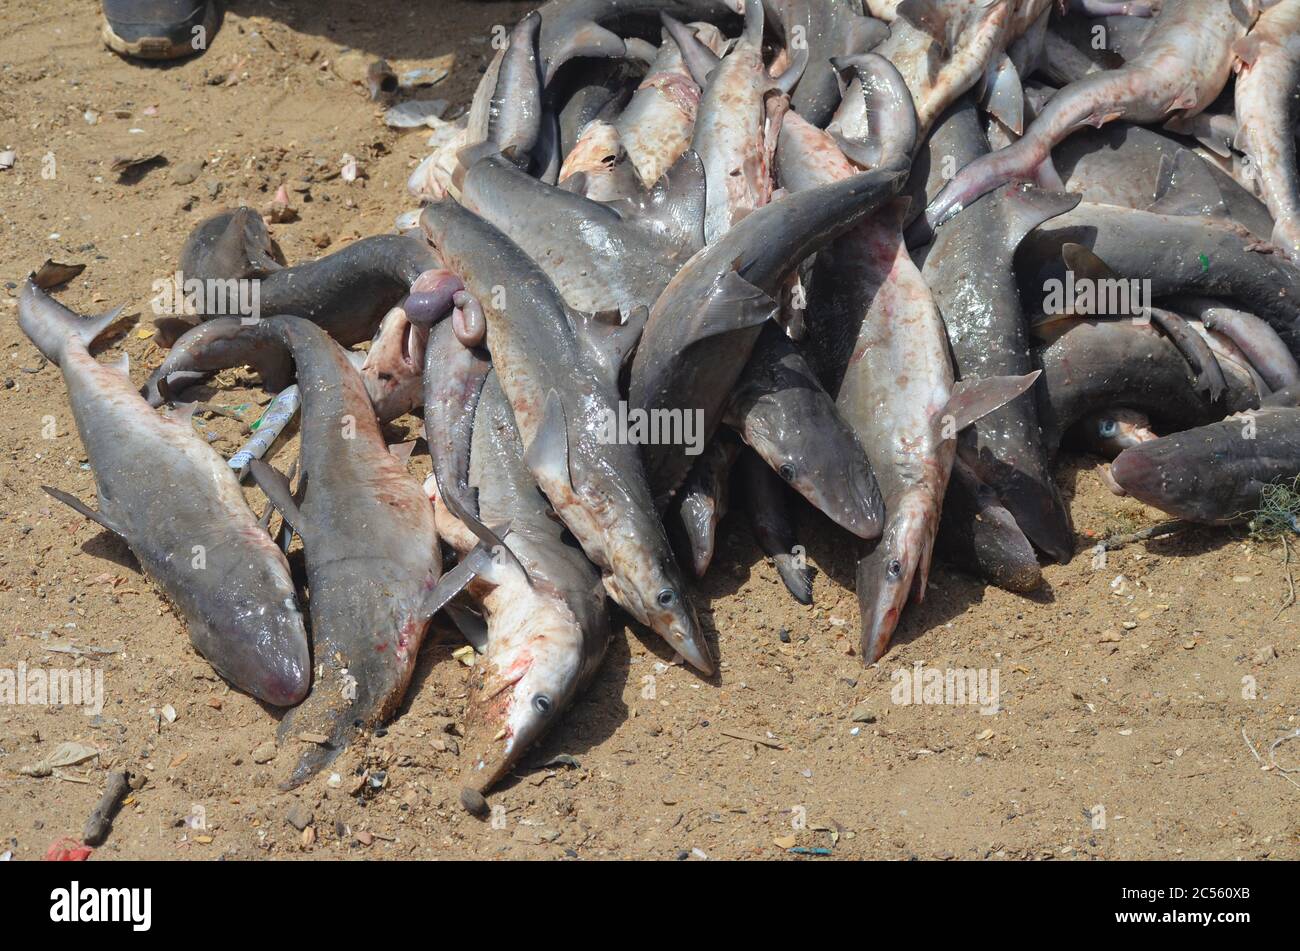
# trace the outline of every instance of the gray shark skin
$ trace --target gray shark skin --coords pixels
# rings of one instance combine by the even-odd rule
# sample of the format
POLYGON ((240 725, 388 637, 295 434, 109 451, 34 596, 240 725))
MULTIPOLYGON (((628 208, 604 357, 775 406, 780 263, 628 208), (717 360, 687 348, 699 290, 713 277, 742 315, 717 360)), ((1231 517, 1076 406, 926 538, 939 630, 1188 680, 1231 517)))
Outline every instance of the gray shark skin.
POLYGON ((1212 298, 1176 298, 1172 304, 1179 310, 1199 319, 1207 329, 1224 334, 1242 351, 1270 389, 1279 390, 1300 383, 1300 365, 1276 331, 1266 322, 1252 314, 1229 307, 1212 298))
POLYGON ((487 378, 475 413, 470 481, 476 487, 484 520, 511 525, 504 542, 527 574, 496 563, 483 577, 496 586, 482 595, 488 638, 485 654, 471 671, 467 702, 464 751, 467 782, 482 794, 500 781, 539 737, 552 727, 596 673, 611 635, 601 574, 554 517, 528 469, 510 407, 494 374, 487 378))
MULTIPOLYGON (((371 339, 384 316, 409 293, 411 284, 425 271, 437 268, 440 262, 421 238, 396 235, 378 235, 360 240, 318 260, 276 270, 260 280, 258 306, 259 314, 244 315, 252 319, 264 315, 293 314, 315 322, 345 347, 371 339)), ((159 367, 140 390, 152 406, 160 406, 165 399, 160 390, 163 369, 159 367)), ((184 374, 171 370, 171 389, 176 392, 211 375, 191 370, 184 374)), ((213 319, 211 315, 199 314, 200 321, 213 319)))
POLYGON ((487 323, 487 346, 525 444, 528 464, 543 492, 594 563, 605 572, 612 596, 635 618, 665 638, 697 669, 711 674, 714 664, 650 493, 638 447, 609 432, 618 415, 617 363, 607 362, 589 335, 578 333, 579 314, 567 308, 554 284, 519 247, 486 221, 455 203, 444 201, 426 207, 421 225, 449 268, 460 277, 468 291, 481 302, 487 323))
POLYGON ((935 299, 903 244, 901 227, 906 211, 904 198, 842 238, 817 261, 809 308, 822 315, 824 344, 821 362, 829 390, 866 451, 885 500, 886 524, 882 535, 857 563, 863 661, 868 664, 883 656, 909 597, 919 601, 924 597, 936 532, 957 446, 957 434, 969 424, 1019 396, 1033 384, 1036 374, 955 381, 949 342, 935 299))
POLYGON ((723 0, 551 0, 538 9, 542 19, 539 46, 544 79, 548 83, 563 64, 576 57, 613 57, 626 55, 626 45, 619 33, 657 40, 661 13, 685 21, 698 20, 720 23, 736 20, 736 4, 723 0))
POLYGON ((779 27, 784 40, 788 45, 794 28, 801 27, 808 51, 808 63, 791 96, 791 107, 814 126, 826 126, 840 101, 840 86, 830 60, 871 50, 890 34, 886 23, 862 14, 862 5, 854 0, 763 0, 769 16, 779 27))
MULTIPOLYGON (((236 365, 281 369, 288 357, 302 394, 299 502, 288 492, 288 482, 259 460, 250 467, 255 479, 304 544, 316 678, 310 696, 281 722, 278 737, 283 744, 302 733, 325 735, 325 744, 307 746, 286 782, 295 786, 333 760, 361 729, 377 726, 393 714, 402 699, 432 612, 425 605, 441 572, 432 508, 420 485, 386 446, 362 379, 346 352, 321 327, 300 317, 279 316, 244 325, 238 318, 215 319, 190 333, 206 332, 199 345, 182 339, 168 356, 175 369, 217 370, 236 365)), ((265 380, 273 390, 284 380, 265 380)))
POLYGON ((762 551, 771 558, 786 588, 800 604, 812 604, 812 572, 798 543, 789 510, 790 501, 789 490, 764 462, 753 453, 743 451, 737 462, 737 481, 749 517, 751 530, 762 551))
POLYGON ((935 549, 936 557, 1008 591, 1019 593, 1029 592, 1041 586, 1043 578, 1034 547, 1026 537, 1012 513, 1005 508, 994 491, 981 481, 959 456, 954 465, 942 511, 935 549))
MULTIPOLYGON (((191 233, 181 251, 178 269, 182 281, 222 282, 229 302, 239 301, 236 282, 259 279, 283 267, 278 252, 267 231, 264 220, 257 212, 245 206, 222 212, 203 220, 191 233)), ((202 314, 163 317, 153 321, 158 331, 155 340, 159 346, 170 347, 175 340, 202 319, 202 314)), ((164 401, 158 391, 158 377, 152 374, 140 392, 152 406, 159 406, 164 401)), ((172 380, 173 389, 179 390, 202 382, 211 375, 196 373, 185 378, 172 380)))
POLYGON ((1181 214, 1222 215, 1242 225, 1261 240, 1268 240, 1274 223, 1265 205, 1227 174, 1199 157, 1178 141, 1153 130, 1124 122, 1113 122, 1099 129, 1084 129, 1064 141, 1053 150, 1053 162, 1068 191, 1081 195, 1084 202, 1122 205, 1131 208, 1181 214), (1175 212, 1166 197, 1177 197, 1179 210, 1175 212))
POLYGON ((715 553, 717 537, 717 526, 728 510, 729 498, 729 477, 741 447, 738 438, 723 429, 706 447, 692 468, 679 494, 674 512, 678 520, 686 551, 696 577, 704 577, 715 553))
POLYGON ((282 268, 282 263, 276 259, 274 246, 262 217, 250 207, 242 206, 236 209, 221 212, 204 220, 191 233, 182 249, 179 261, 179 270, 186 279, 238 279, 259 278, 282 268))
POLYGON ((292 361, 282 349, 252 336, 240 336, 237 331, 243 324, 241 318, 214 318, 196 326, 178 338, 161 365, 154 370, 141 392, 152 406, 159 406, 171 399, 175 392, 197 380, 209 378, 221 369, 249 362, 257 368, 268 390, 277 392, 292 382, 292 361))
MULTIPOLYGON (((716 430, 727 401, 765 323, 776 311, 780 282, 798 263, 854 226, 901 189, 906 170, 888 166, 802 191, 760 208, 731 227, 721 238, 694 255, 672 280, 654 306, 632 362, 631 404, 649 410, 702 411, 706 440, 716 430)), ((680 446, 652 445, 645 447, 649 477, 657 498, 668 498, 685 477, 691 461, 680 446)))
POLYGON ((1074 50, 1099 69, 1115 69, 1139 55, 1144 41, 1152 28, 1152 18, 1121 14, 1090 16, 1072 16, 1065 14, 1052 17, 1049 27, 1049 35, 1074 50))
POLYGON ((1233 44, 1243 37, 1254 16, 1234 0, 1182 0, 1164 5, 1143 40, 1140 51, 1123 66, 1087 76, 1053 96, 1019 140, 1007 148, 992 153, 963 168, 926 210, 926 221, 932 229, 989 190, 1009 181, 1028 178, 1050 155, 1052 147, 1087 122, 1097 126, 1120 116, 1137 123, 1164 121, 1176 114, 1192 116, 1207 108, 1219 94, 1229 78, 1234 61, 1233 44))
POLYGON ((478 517, 478 503, 468 482, 472 434, 476 407, 491 365, 487 353, 480 348, 467 348, 456 339, 451 321, 445 320, 434 326, 426 347, 423 379, 425 434, 433 465, 433 473, 440 493, 451 511, 463 520, 462 511, 478 517))
MULTIPOLYGON (((429 618, 423 602, 441 573, 433 514, 420 485, 389 450, 378 426, 363 385, 345 352, 319 326, 297 317, 275 317, 252 327, 253 335, 272 340, 291 353, 302 397, 300 473, 306 487, 296 513, 285 517, 303 538, 310 599, 314 661, 319 671, 311 695, 282 722, 278 735, 282 742, 302 732, 324 733, 330 741, 303 754, 290 780, 298 783, 333 759, 359 728, 374 728, 392 715, 403 698, 429 618)), ((292 503, 275 498, 284 515, 292 503)))
POLYGON ((125 539, 146 575, 158 586, 186 624, 193 646, 233 685, 272 705, 286 706, 298 703, 307 693, 311 679, 307 638, 286 559, 251 513, 231 468, 194 430, 189 419, 158 415, 139 397, 123 369, 99 363, 88 353, 88 346, 121 312, 86 319, 65 308, 27 281, 20 297, 19 324, 43 354, 62 369, 74 418, 94 474, 100 507, 97 513, 62 491, 46 491, 125 539))
POLYGON ((1220 404, 1213 403, 1199 385, 1196 374, 1171 340, 1152 326, 1139 324, 1127 319, 1076 320, 1054 341, 1035 350, 1035 363, 1043 372, 1038 408, 1044 443, 1053 454, 1067 430, 1088 414, 1117 405, 1143 412, 1163 427, 1187 428, 1222 418, 1224 411, 1235 412, 1258 406, 1258 395, 1252 386, 1234 374, 1225 375, 1228 387, 1220 404))
POLYGON ((1300 172, 1297 165, 1295 130, 1297 101, 1300 96, 1300 0, 1278 0, 1265 8, 1249 34, 1233 48, 1240 60, 1235 88, 1236 117, 1239 125, 1236 145, 1245 153, 1276 225, 1271 236, 1272 243, 1294 259, 1300 258, 1300 172))
POLYGON ((863 539, 878 537, 884 521, 884 504, 869 462, 858 440, 794 344, 775 324, 766 326, 728 405, 726 420, 783 480, 839 525, 863 539))
MULTIPOLYGON (((983 197, 951 220, 927 251, 922 271, 945 323, 958 378, 1025 374, 1034 369, 1028 330, 1012 265, 1017 246, 1032 229, 1078 205, 1077 196, 1009 185, 983 197)), ((1029 539, 1058 562, 1067 563, 1074 553, 1074 535, 1069 516, 1052 476, 1038 421, 1034 395, 1027 394, 974 423, 963 439, 974 474, 995 492, 1029 539)))
POLYGON ((260 306, 262 315, 292 314, 315 323, 343 346, 352 346, 372 337, 381 318, 409 292, 410 286, 421 273, 438 267, 438 259, 421 239, 402 235, 378 235, 362 239, 318 260, 282 269, 262 280, 260 306))
POLYGON ((1276 483, 1291 484, 1300 473, 1300 409, 1272 405, 1125 449, 1110 466, 1111 476, 1128 495, 1182 520, 1219 524, 1249 519, 1260 506, 1263 487, 1276 483))
MULTIPOLYGON (((918 149, 908 181, 907 190, 911 200, 907 219, 909 223, 922 213, 927 204, 939 194, 955 172, 989 151, 989 145, 978 110, 971 96, 963 95, 954 101, 939 117, 918 149)), ((923 235, 923 241, 928 242, 931 236, 923 235)), ((909 246, 914 243, 909 233, 909 246)))
POLYGON ((522 17, 511 32, 508 45, 500 62, 495 88, 488 110, 487 140, 522 167, 528 167, 542 130, 543 116, 542 94, 543 84, 538 49, 538 37, 542 22, 540 14, 534 11, 522 17))
POLYGON ((1237 227, 1219 223, 1214 219, 1162 214, 1082 201, 1076 208, 1036 229, 1023 243, 1016 265, 1031 268, 1020 275, 1022 288, 1041 287, 1047 278, 1060 275, 1061 252, 1066 242, 1084 245, 1126 280, 1150 281, 1151 295, 1156 298, 1177 294, 1212 296, 1232 301, 1270 322, 1288 342, 1296 316, 1295 301, 1300 299, 1300 270, 1283 256, 1261 252, 1256 241, 1237 227))
POLYGON ((473 163, 465 173, 461 187, 463 205, 501 230, 531 257, 559 289, 569 307, 589 313, 626 311, 651 306, 684 263, 703 245, 702 222, 705 181, 698 160, 688 152, 643 199, 610 205, 540 183, 497 156, 489 155, 473 163))

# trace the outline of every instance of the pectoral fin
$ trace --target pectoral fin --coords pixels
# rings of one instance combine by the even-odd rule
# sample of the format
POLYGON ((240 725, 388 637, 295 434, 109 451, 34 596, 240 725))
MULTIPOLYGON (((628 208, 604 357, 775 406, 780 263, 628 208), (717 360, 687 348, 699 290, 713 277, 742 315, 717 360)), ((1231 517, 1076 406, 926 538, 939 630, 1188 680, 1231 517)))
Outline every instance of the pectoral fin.
POLYGON ((63 491, 47 485, 41 485, 42 490, 52 497, 67 505, 85 517, 93 521, 122 538, 127 539, 126 531, 117 525, 103 514, 90 508, 75 497, 63 491))
POLYGON ((497 555, 481 542, 468 552, 450 571, 446 572, 424 597, 421 614, 426 618, 430 618, 442 609, 472 581, 478 577, 493 583, 500 583, 502 563, 497 555))
POLYGON ((956 433, 1026 392, 1041 373, 1041 369, 1022 376, 1003 376, 959 381, 954 386, 952 394, 938 420, 938 425, 945 430, 951 429, 950 435, 955 438, 956 433))
POLYGON ((291 492, 288 477, 260 459, 252 459, 249 464, 249 473, 259 488, 266 494, 271 505, 280 512, 282 517, 292 530, 305 539, 310 537, 311 527, 301 512, 291 492))
POLYGON ((696 319, 700 331, 692 335, 692 340, 696 342, 721 334, 760 326, 769 319, 775 319, 779 312, 779 303, 765 292, 748 281, 734 270, 729 270, 716 281, 710 291, 707 300, 697 313, 696 319))
POLYGON ((488 634, 486 622, 481 615, 456 604, 448 603, 444 609, 455 625, 478 654, 484 654, 488 645, 488 634))

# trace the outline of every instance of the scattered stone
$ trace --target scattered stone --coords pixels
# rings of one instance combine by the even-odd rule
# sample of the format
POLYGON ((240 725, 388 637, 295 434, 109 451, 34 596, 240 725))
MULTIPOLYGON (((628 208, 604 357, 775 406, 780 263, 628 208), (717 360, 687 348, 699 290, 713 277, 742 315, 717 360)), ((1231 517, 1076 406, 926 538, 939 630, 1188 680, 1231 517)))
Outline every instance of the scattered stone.
POLYGON ((314 817, 312 809, 305 803, 299 802, 294 805, 288 812, 286 816, 286 821, 298 831, 302 831, 311 825, 314 817))
POLYGON ((463 787, 460 793, 460 802, 463 808, 472 815, 481 819, 487 816, 490 812, 489 805, 481 793, 469 787, 463 787))
POLYGON ((275 743, 271 741, 267 741, 253 750, 251 755, 254 763, 261 765, 269 762, 275 758, 278 751, 275 743))
POLYGON ((856 723, 872 723, 876 721, 877 717, 875 713, 864 703, 856 706, 850 714, 850 721, 856 723))
POLYGON ((193 183, 201 174, 205 166, 204 160, 200 159, 181 163, 174 168, 171 176, 174 184, 181 185, 187 185, 193 183))
POLYGON ((264 209, 264 216, 272 223, 284 223, 291 222, 297 219, 297 211, 291 206, 286 187, 282 184, 277 190, 273 198, 264 209))

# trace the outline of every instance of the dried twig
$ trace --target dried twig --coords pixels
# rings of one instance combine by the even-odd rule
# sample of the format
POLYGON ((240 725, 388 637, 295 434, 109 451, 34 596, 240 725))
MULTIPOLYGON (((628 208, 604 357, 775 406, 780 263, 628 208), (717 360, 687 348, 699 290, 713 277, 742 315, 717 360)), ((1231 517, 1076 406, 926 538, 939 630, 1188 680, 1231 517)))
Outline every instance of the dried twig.
POLYGON ((1284 549, 1284 559, 1283 564, 1289 587, 1288 593, 1273 618, 1275 622, 1281 614, 1296 601, 1296 592, 1294 578, 1290 567, 1289 550, 1289 543, 1286 536, 1281 535, 1284 549))
POLYGON ((1278 738, 1268 747, 1269 760, 1265 762, 1247 736, 1243 725, 1241 729, 1243 738, 1252 754, 1263 767, 1271 771, 1276 771, 1287 782, 1299 789, 1300 785, 1287 774, 1300 772, 1300 768, 1289 768, 1281 766, 1275 762, 1275 752, 1277 747, 1285 742, 1300 739, 1300 728, 1278 738))
POLYGON ((86 845, 97 846, 103 843, 111 828, 113 818, 130 789, 128 772, 121 771, 110 774, 104 793, 88 818, 83 828, 83 840, 86 845))
POLYGON ((1168 536, 1192 527, 1193 523, 1180 520, 1175 520, 1154 525, 1131 533, 1113 535, 1099 542, 1099 546, 1105 550, 1114 550, 1136 542, 1168 536))

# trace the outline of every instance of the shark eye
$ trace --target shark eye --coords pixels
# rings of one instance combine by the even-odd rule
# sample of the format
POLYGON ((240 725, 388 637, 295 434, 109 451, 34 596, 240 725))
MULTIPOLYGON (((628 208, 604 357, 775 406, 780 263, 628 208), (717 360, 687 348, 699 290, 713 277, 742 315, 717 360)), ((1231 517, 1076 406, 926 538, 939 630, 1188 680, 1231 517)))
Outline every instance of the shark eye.
POLYGON ((792 481, 795 476, 795 470, 792 464, 786 463, 779 467, 778 472, 781 477, 787 481, 792 481))
POLYGON ((900 560, 894 559, 887 564, 887 574, 891 580, 896 580, 901 574, 902 566, 900 560))
POLYGON ((552 701, 546 694, 538 694, 533 697, 532 704, 535 710, 539 713, 543 715, 549 714, 552 708, 552 701))
POLYGON ((663 608, 670 608, 676 603, 677 597, 676 593, 671 589, 666 588, 657 593, 656 600, 659 606, 663 608))
POLYGON ((1113 419, 1103 419, 1099 425, 1098 430, 1099 434, 1104 438, 1110 438, 1116 435, 1118 431, 1118 423, 1113 419))

